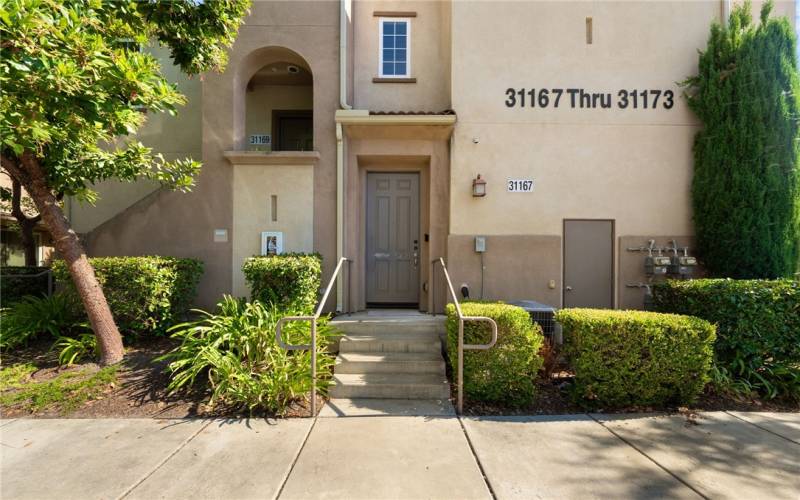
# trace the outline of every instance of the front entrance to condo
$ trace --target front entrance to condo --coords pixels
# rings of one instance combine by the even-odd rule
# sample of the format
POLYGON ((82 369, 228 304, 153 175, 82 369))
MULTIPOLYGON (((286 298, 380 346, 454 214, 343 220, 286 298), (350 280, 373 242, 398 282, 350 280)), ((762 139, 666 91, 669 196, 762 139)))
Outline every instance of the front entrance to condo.
POLYGON ((614 220, 564 220, 564 280, 563 301, 564 307, 613 308, 613 262, 614 220))
POLYGON ((419 302, 420 238, 419 173, 396 173, 368 172, 367 177, 366 210, 366 299, 367 305, 378 306, 397 305, 417 306, 419 302))

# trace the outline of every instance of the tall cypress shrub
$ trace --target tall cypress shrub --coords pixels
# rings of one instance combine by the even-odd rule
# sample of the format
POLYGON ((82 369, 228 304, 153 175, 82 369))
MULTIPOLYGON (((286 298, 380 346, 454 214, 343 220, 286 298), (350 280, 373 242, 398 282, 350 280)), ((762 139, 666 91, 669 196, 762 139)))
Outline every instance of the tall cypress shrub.
POLYGON ((773 278, 790 276, 800 268, 800 171, 798 167, 798 129, 800 92, 794 30, 787 18, 771 19, 772 2, 765 3, 761 11, 760 25, 753 25, 749 0, 733 10, 726 26, 713 23, 706 50, 700 53, 698 75, 684 81, 689 106, 705 125, 695 138, 692 195, 698 250, 709 273, 715 276, 738 278, 773 278))

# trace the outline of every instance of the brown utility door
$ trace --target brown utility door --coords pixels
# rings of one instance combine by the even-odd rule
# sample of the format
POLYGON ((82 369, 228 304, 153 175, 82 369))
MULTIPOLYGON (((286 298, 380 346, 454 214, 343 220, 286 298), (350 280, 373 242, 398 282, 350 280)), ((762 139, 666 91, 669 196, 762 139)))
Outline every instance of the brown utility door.
POLYGON ((614 223, 610 220, 564 220, 564 281, 563 302, 565 307, 613 308, 613 257, 614 223))
POLYGON ((367 173, 366 249, 366 296, 368 304, 403 304, 411 305, 419 303, 419 175, 415 173, 367 173))

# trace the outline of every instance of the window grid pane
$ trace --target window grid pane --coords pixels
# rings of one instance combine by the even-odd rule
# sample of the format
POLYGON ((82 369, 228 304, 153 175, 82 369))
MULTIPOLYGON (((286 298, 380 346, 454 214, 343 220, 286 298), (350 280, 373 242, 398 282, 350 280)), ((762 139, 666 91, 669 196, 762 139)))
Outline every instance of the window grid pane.
POLYGON ((385 76, 405 76, 407 73, 407 57, 408 33, 406 21, 383 21, 382 49, 382 74, 385 76))

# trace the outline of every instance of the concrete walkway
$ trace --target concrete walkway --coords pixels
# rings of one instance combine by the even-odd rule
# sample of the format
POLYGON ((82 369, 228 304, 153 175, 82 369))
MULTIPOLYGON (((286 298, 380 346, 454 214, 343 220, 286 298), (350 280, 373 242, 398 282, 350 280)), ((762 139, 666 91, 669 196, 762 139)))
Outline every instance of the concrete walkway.
POLYGON ((800 414, 710 412, 691 420, 679 415, 587 415, 458 419, 453 416, 379 416, 367 411, 366 416, 281 420, 132 420, 25 419, 0 421, 0 496, 3 500, 59 498, 185 498, 195 500, 207 498, 243 499, 256 498, 440 498, 446 499, 489 498, 757 498, 800 499, 800 414))

